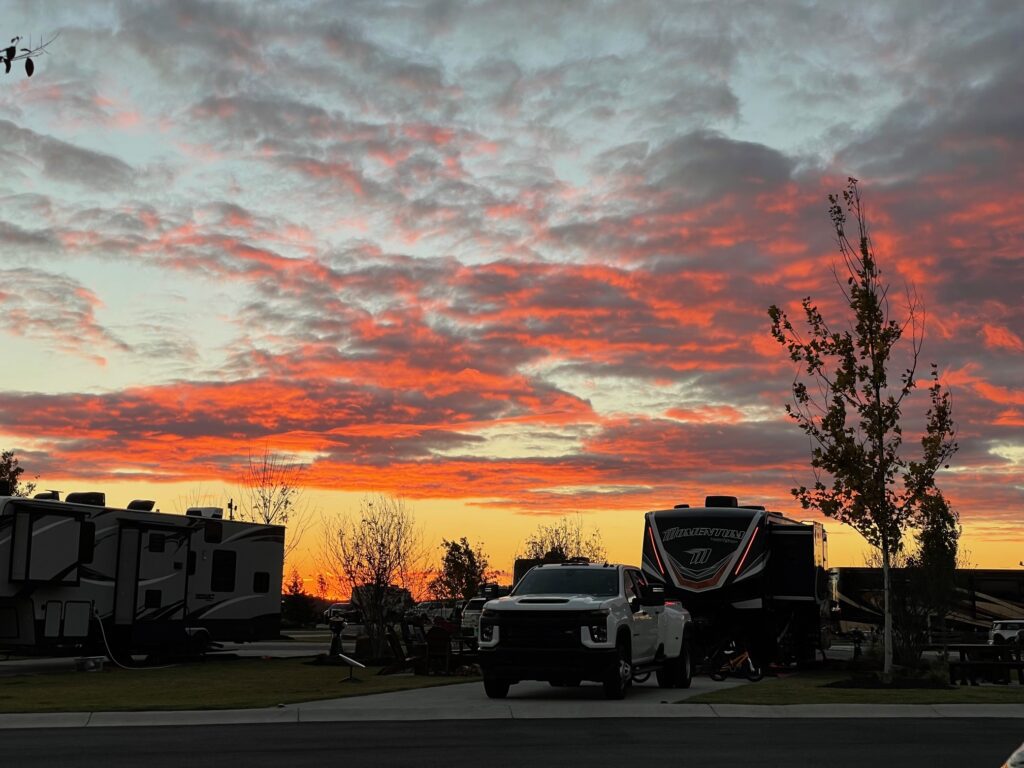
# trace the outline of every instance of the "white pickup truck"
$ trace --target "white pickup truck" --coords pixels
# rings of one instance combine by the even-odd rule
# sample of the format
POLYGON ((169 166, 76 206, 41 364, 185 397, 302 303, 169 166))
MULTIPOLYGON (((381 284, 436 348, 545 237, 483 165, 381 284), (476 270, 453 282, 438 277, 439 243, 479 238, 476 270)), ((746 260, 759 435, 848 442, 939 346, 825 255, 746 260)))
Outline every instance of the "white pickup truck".
POLYGON ((572 562, 536 566, 521 579, 510 595, 485 603, 480 621, 478 647, 485 691, 490 698, 505 698, 511 685, 522 680, 540 680, 563 686, 574 686, 585 680, 601 682, 607 698, 623 698, 634 677, 654 671, 661 688, 689 687, 693 674, 689 614, 676 603, 666 604, 661 586, 649 584, 640 569, 631 566, 572 562))

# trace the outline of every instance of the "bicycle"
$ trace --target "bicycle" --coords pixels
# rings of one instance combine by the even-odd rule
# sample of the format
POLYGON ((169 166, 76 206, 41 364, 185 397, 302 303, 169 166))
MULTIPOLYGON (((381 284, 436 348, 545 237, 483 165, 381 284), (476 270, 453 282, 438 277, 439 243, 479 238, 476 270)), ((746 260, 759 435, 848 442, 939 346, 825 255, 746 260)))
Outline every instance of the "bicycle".
POLYGON ((743 676, 753 683, 763 679, 763 670, 755 664, 749 653, 746 649, 740 649, 735 642, 730 640, 723 646, 719 650, 711 659, 712 667, 710 678, 715 681, 722 681, 730 676, 743 676))

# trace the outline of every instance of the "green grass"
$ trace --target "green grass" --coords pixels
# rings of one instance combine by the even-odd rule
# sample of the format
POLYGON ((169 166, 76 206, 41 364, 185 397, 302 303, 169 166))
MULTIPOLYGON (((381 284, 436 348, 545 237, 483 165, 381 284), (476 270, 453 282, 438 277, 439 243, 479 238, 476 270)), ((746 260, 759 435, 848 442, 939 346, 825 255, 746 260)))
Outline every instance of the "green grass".
POLYGON ((704 694, 686 700, 686 703, 775 705, 800 704, 960 704, 1005 703, 1024 704, 1024 687, 1015 682, 1009 685, 984 684, 977 686, 959 686, 952 688, 928 689, 924 688, 906 689, 830 688, 826 684, 850 678, 850 673, 837 672, 800 672, 778 677, 767 677, 760 682, 704 694))
POLYGON ((344 667, 316 666, 303 659, 223 659, 181 664, 165 669, 123 670, 108 664, 102 672, 55 672, 0 678, 0 713, 35 712, 58 712, 255 708, 322 699, 361 695, 467 682, 478 678, 461 676, 377 675, 378 667, 355 671, 360 682, 343 682, 349 671, 344 667))

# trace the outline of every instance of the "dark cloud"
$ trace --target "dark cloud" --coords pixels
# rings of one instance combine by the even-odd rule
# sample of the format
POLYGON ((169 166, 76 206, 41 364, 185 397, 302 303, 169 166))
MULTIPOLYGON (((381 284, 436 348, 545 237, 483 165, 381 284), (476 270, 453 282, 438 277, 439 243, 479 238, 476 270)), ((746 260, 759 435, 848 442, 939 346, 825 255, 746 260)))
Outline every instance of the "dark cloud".
POLYGON ((131 348, 97 321, 95 311, 100 303, 96 295, 76 281, 66 276, 29 268, 0 269, 0 329, 7 333, 51 345, 57 349, 103 363, 103 352, 113 349, 128 352, 131 348))
POLYGON ((41 164, 44 173, 52 179, 70 182, 89 188, 120 188, 130 185, 136 176, 131 166, 114 156, 87 149, 23 128, 8 120, 0 120, 0 143, 10 151, 19 152, 28 158, 41 164))
POLYGON ((771 189, 790 180, 794 167, 793 161, 778 151, 758 143, 737 141, 715 132, 699 131, 678 138, 651 152, 641 165, 654 190, 677 191, 686 196, 709 197, 729 192, 743 192, 744 188, 771 189))

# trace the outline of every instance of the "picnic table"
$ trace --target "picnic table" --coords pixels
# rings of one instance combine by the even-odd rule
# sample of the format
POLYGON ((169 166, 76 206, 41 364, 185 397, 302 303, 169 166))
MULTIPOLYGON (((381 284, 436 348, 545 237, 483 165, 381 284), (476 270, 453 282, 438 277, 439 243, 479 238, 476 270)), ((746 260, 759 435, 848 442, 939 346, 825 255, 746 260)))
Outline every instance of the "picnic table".
POLYGON ((999 644, 958 643, 944 646, 954 658, 949 661, 950 684, 955 684, 959 681, 960 685, 978 685, 978 678, 983 677, 989 681, 1006 684, 1010 682, 1010 672, 1016 671, 1018 684, 1024 685, 1024 660, 1022 660, 1022 647, 1019 643, 999 644))

